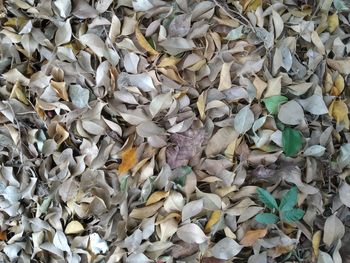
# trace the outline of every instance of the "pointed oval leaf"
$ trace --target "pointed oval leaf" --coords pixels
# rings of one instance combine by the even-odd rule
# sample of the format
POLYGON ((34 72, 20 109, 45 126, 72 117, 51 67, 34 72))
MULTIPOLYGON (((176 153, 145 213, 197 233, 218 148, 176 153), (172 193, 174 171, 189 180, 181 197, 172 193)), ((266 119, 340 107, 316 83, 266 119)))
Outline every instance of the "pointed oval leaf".
POLYGON ((234 120, 234 127, 236 131, 242 134, 248 131, 252 126, 254 122, 254 115, 252 111, 251 112, 250 107, 251 106, 247 105, 239 111, 234 120))
POLYGON ((287 211, 292 209, 297 203, 298 190, 297 187, 292 187, 283 197, 280 204, 279 209, 281 211, 287 211))
POLYGON ((264 98, 263 101, 266 107, 269 112, 269 113, 273 114, 277 114, 280 106, 283 103, 288 101, 288 98, 284 96, 278 95, 274 96, 272 96, 264 98))
POLYGON ((259 200, 263 202, 268 208, 273 209, 278 209, 278 207, 277 203, 275 199, 269 192, 264 189, 260 188, 257 188, 257 192, 258 194, 259 200))
POLYGON ((206 236, 201 228, 197 225, 193 223, 191 223, 180 227, 177 231, 177 235, 179 238, 187 243, 195 243, 200 244, 206 241, 207 240, 207 236, 206 236))
POLYGON ((274 224, 278 222, 279 218, 275 215, 271 213, 260 213, 262 214, 258 214, 255 218, 256 221, 260 223, 267 224, 274 224))
POLYGON ((215 246, 211 249, 212 255, 216 258, 220 259, 227 260, 233 257, 239 253, 243 247, 244 246, 239 245, 237 242, 230 238, 226 237, 227 238, 224 238, 215 244, 215 246))
POLYGON ((289 222, 294 222, 299 220, 304 216, 305 212, 302 210, 298 208, 296 209, 292 209, 288 211, 284 211, 282 214, 282 220, 289 222))
POLYGON ((282 133, 282 139, 283 149, 284 153, 288 156, 293 156, 295 155, 301 150, 302 146, 302 137, 299 131, 288 127, 284 129, 282 133))

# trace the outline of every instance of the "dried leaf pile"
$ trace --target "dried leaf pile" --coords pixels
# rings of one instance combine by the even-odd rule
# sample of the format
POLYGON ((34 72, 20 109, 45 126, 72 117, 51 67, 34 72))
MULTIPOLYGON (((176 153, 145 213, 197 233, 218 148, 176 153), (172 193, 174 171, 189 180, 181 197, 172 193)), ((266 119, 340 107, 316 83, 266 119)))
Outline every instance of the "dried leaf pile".
POLYGON ((0 2, 0 262, 138 262, 246 262, 250 263, 289 262, 350 263, 350 124, 349 118, 350 94, 350 4, 345 0, 251 0, 205 1, 183 0, 170 1, 154 0, 6 0, 0 2))

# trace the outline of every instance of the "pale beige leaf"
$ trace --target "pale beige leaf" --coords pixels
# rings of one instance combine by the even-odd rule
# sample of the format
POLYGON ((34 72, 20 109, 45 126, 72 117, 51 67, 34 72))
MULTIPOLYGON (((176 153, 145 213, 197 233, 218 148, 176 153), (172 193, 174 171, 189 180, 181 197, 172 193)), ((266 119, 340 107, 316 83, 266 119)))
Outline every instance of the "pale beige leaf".
POLYGON ((231 76, 230 69, 233 62, 229 62, 231 63, 224 63, 221 70, 220 75, 220 80, 218 89, 221 91, 224 90, 231 88, 232 83, 231 82, 231 76))
POLYGON ((79 221, 72 221, 70 222, 69 222, 65 229, 65 234, 78 234, 84 231, 84 227, 83 226, 79 221))
POLYGON ((177 235, 179 238, 187 243, 195 243, 200 244, 204 242, 208 239, 206 235, 205 235, 203 231, 198 225, 193 223, 189 223, 178 228, 177 233, 177 235))

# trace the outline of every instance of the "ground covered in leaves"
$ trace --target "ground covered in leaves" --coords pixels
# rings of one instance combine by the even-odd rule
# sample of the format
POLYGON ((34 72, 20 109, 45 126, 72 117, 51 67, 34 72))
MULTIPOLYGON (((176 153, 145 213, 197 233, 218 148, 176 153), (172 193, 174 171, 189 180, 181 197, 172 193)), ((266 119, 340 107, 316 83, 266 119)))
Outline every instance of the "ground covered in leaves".
POLYGON ((349 124, 350 22, 349 3, 344 0, 272 0, 208 1, 180 0, 172 1, 150 0, 0 0, 0 262, 131 262, 201 262, 212 263, 235 262, 261 263, 276 262, 302 262, 333 263, 350 262, 350 141, 349 124))

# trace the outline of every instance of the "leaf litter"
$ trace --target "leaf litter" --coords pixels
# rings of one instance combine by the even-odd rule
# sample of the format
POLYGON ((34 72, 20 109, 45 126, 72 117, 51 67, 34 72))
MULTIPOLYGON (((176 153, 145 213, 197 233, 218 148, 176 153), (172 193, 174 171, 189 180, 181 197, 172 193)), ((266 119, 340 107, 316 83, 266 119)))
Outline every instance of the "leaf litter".
POLYGON ((0 2, 0 223, 0 262, 217 262, 350 262, 350 205, 349 201, 350 181, 349 84, 350 64, 349 52, 350 4, 346 0, 301 1, 223 0, 203 1, 98 0, 15 0, 0 2))

